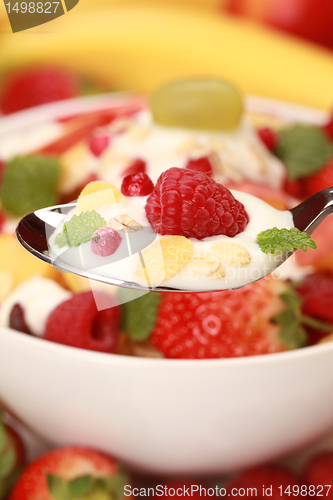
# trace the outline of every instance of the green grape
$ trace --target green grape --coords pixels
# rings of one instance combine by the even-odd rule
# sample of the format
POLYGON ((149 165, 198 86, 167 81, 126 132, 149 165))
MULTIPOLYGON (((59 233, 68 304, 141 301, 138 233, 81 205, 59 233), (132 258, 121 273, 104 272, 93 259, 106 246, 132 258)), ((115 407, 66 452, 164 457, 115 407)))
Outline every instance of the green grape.
POLYGON ((199 79, 195 80, 186 80, 174 82, 161 87, 155 91, 151 97, 151 109, 155 123, 166 126, 181 127, 195 129, 218 130, 228 130, 235 129, 239 124, 243 111, 243 100, 239 91, 229 83, 218 79, 199 79))

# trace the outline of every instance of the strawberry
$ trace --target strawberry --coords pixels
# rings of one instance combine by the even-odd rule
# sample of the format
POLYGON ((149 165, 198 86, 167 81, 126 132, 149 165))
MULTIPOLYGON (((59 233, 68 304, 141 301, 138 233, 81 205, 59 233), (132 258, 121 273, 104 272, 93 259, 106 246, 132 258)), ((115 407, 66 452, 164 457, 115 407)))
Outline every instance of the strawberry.
POLYGON ((71 71, 54 67, 44 66, 38 66, 40 67, 26 68, 10 76, 4 84, 0 102, 0 108, 4 114, 8 114, 35 106, 55 101, 77 97, 79 94, 79 80, 71 71))
POLYGON ((255 497, 261 499, 268 497, 272 500, 287 500, 291 497, 301 496, 300 491, 301 483, 295 474, 283 467, 274 465, 266 465, 249 469, 243 472, 230 481, 227 486, 227 495, 235 498, 248 497, 255 497))
POLYGON ((83 500, 93 499, 114 500, 122 499, 124 495, 124 486, 129 483, 127 476, 119 465, 111 458, 105 454, 88 448, 78 447, 68 447, 54 450, 40 457, 29 464, 19 478, 10 495, 9 500, 73 500, 79 498, 83 500))
POLYGON ((322 274, 312 274, 305 277, 305 279, 299 284, 295 288, 298 294, 302 296, 303 302, 302 310, 304 314, 315 317, 319 319, 333 324, 333 276, 322 274))
POLYGON ((304 478, 309 487, 309 492, 311 496, 323 496, 326 498, 333 499, 333 452, 329 451, 317 454, 310 459, 305 466, 304 471, 304 478))
POLYGON ((163 294, 159 306, 155 326, 151 334, 151 343, 168 358, 212 358, 246 356, 271 353, 286 350, 286 345, 280 338, 280 326, 271 322, 273 318, 284 309, 284 304, 278 294, 281 288, 281 282, 272 278, 266 278, 234 291, 228 290, 213 292, 178 294, 174 293, 163 294))
POLYGON ((17 473, 20 468, 25 462, 25 448, 21 439, 17 432, 10 426, 2 422, 0 412, 0 499, 5 498, 14 481, 16 480, 17 473))
POLYGON ((304 179, 304 187, 306 196, 310 196, 323 189, 333 186, 333 157, 325 166, 324 164, 323 168, 313 175, 308 177, 304 179))

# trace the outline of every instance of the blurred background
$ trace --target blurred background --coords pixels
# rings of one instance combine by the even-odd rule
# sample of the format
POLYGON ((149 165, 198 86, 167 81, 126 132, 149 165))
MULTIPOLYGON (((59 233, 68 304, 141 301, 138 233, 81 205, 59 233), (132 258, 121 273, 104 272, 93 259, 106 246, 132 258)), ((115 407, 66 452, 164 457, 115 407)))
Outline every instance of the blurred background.
POLYGON ((287 100, 327 109, 333 106, 333 4, 331 0, 80 0, 77 6, 66 14, 50 22, 13 35, 7 16, 4 3, 0 3, 0 97, 3 92, 8 76, 22 68, 43 64, 61 66, 78 76, 80 84, 73 94, 125 90, 149 92, 161 83, 176 77, 196 75, 216 75, 230 80, 246 93, 287 100))

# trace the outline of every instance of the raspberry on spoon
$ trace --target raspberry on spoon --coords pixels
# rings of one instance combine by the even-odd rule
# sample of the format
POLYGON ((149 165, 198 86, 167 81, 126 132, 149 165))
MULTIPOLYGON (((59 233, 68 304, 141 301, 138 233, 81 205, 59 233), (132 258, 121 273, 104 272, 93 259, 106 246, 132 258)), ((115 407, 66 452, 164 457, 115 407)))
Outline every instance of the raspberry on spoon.
POLYGON ((155 231, 162 235, 180 235, 188 238, 193 237, 201 240, 207 237, 217 235, 235 236, 244 230, 249 221, 249 217, 242 203, 235 199, 231 192, 221 184, 211 179, 207 175, 187 169, 171 168, 161 174, 152 193, 147 200, 145 209, 148 220, 155 231))

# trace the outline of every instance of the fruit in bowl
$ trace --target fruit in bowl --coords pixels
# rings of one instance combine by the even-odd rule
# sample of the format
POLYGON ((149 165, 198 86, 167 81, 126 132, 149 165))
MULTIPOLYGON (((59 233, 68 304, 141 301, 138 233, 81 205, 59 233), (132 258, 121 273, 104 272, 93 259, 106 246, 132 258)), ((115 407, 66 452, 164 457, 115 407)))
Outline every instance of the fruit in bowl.
MULTIPOLYGON (((229 471, 275 457, 305 444, 329 429, 333 414, 333 403, 330 399, 332 343, 297 349, 308 344, 314 331, 328 336, 333 321, 314 308, 305 308, 301 297, 306 294, 290 285, 289 280, 304 279, 311 269, 292 262, 278 277, 259 281, 241 290, 179 295, 150 293, 137 297, 112 288, 94 289, 96 307, 86 282, 61 274, 55 274, 56 281, 34 276, 4 293, 0 311, 1 330, 0 349, 1 398, 8 407, 41 435, 57 445, 74 442, 108 451, 134 468, 159 473, 209 473, 229 471), (187 359, 183 358, 221 358, 217 359, 187 359)), ((95 181, 115 186, 114 196, 136 198, 151 196, 152 187, 170 166, 214 182, 219 180, 228 188, 252 193, 284 211, 295 203, 284 187, 288 171, 292 181, 300 181, 296 150, 319 144, 320 154, 304 174, 304 179, 319 172, 331 153, 330 141, 318 126, 292 126, 308 113, 310 121, 325 121, 320 113, 262 101, 230 129, 220 124, 221 130, 185 128, 180 124, 156 124, 141 99, 120 96, 66 104, 66 112, 60 103, 15 116, 15 126, 3 141, 7 145, 1 194, 6 214, 21 215, 23 210, 35 210, 34 189, 22 189, 19 206, 8 203, 8 191, 17 189, 18 184, 39 180, 40 156, 45 157, 45 176, 51 176, 50 193, 61 201, 71 201, 85 189, 89 191, 95 181), (284 130, 257 133, 249 118, 265 117, 267 127, 273 120, 263 110, 274 107, 274 119, 284 130), (10 150, 9 134, 14 138, 23 133, 29 127, 32 142, 10 150), (120 191, 123 178, 140 175, 124 185, 125 195, 120 191), (26 173, 25 177, 14 174, 20 169, 26 173), (279 157, 268 150, 276 146, 279 157), (45 135, 38 135, 41 125, 45 135)), ((92 244, 97 244, 115 232, 101 233, 94 227, 92 244)), ((7 216, 2 230, 9 234, 12 226, 7 216)), ((84 196, 78 199, 85 206, 84 196)))

